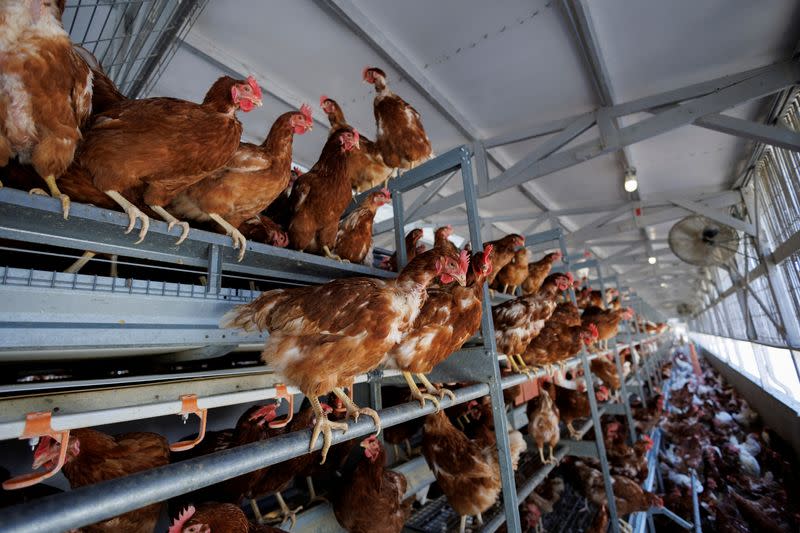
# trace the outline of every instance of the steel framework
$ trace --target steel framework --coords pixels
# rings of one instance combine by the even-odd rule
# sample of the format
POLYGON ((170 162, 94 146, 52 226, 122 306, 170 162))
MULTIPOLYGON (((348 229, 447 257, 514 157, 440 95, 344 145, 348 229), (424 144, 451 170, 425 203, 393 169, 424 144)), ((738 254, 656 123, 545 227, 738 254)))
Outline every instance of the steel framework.
MULTIPOLYGON (((383 271, 250 242, 243 262, 239 263, 227 237, 197 230, 179 247, 163 222, 153 221, 147 241, 133 246, 133 238, 121 232, 126 223, 124 214, 76 204, 69 222, 61 218, 59 201, 3 188, 0 192, 0 238, 77 251, 88 249, 146 261, 164 270, 207 277, 207 285, 69 274, 5 267, 0 285, 0 328, 3 332, 5 357, 10 360, 34 357, 74 357, 75 351, 96 350, 96 354, 171 353, 189 358, 206 354, 221 355, 233 350, 256 350, 264 336, 216 329, 216 320, 234 304, 256 297, 257 290, 231 288, 232 283, 246 279, 275 283, 319 283, 332 278, 355 275, 392 276, 383 271), (65 343, 65 330, 75 334, 75 344, 65 343), (46 296, 48 314, 41 315, 46 296)), ((48 405, 50 429, 55 431, 187 412, 183 397, 193 396, 196 414, 203 416, 208 409, 257 401, 281 395, 280 377, 262 367, 234 371, 111 379, 94 382, 18 385, 6 386, 0 425, 0 440, 26 436, 26 416, 48 405), (102 392, 77 388, 124 384, 126 389, 102 392)), ((307 432, 299 432, 269 441, 70 492, 4 512, 4 527, 14 530, 58 531, 78 527, 307 452, 307 432)), ((487 532, 506 522, 509 531, 520 531, 517 490, 508 452, 508 427, 502 391, 528 379, 520 375, 501 378, 498 362, 505 357, 496 352, 488 289, 484 288, 484 310, 481 337, 437 368, 430 378, 440 382, 467 381, 477 384, 457 390, 456 404, 489 394, 492 400, 503 485, 503 514, 487 523, 487 532)), ((397 243, 403 243, 403 193, 457 171, 461 174, 473 249, 482 247, 470 149, 462 145, 392 180, 397 243)), ((408 404, 379 411, 386 427, 429 414, 433 408, 408 404)), ((371 406, 380 409, 380 383, 396 379, 395 371, 361 376, 357 381, 371 385, 371 406)), ((374 429, 372 421, 360 421, 333 442, 363 436, 374 429)), ((566 251, 565 235, 558 230, 528 237, 535 243, 555 242, 566 251)), ((583 367, 589 392, 593 390, 589 362, 594 356, 583 353, 568 364, 583 367)), ((600 417, 603 411, 590 393, 591 424, 600 435, 600 417)), ((593 444, 611 489, 602 439, 593 444)), ((528 493, 545 473, 521 486, 522 494, 528 493)), ((624 346, 646 343, 644 338, 638 335, 624 346)), ((404 246, 398 246, 400 264, 405 263, 404 246)), ((589 266, 584 262, 562 267, 577 269, 589 266)), ((639 386, 647 377, 638 376, 630 385, 639 386)), ((612 350, 617 360, 621 343, 612 350)), ((282 394, 300 392, 290 388, 282 394)))

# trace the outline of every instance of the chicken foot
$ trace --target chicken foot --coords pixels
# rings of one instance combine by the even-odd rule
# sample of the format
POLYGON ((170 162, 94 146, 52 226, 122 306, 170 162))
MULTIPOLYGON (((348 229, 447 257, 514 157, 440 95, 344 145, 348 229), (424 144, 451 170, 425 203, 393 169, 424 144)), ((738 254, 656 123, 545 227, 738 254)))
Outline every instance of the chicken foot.
POLYGON ((411 373, 403 371, 402 374, 410 389, 412 398, 420 402, 422 409, 425 405, 425 400, 428 400, 432 402, 437 412, 441 410, 439 399, 432 395, 427 393, 422 393, 414 381, 411 373))
POLYGON ((323 411, 318 398, 310 395, 309 399, 316 419, 309 446, 309 451, 312 451, 321 432, 323 438, 322 455, 322 459, 320 464, 324 464, 327 456, 327 453, 331 445, 332 435, 332 430, 340 430, 345 434, 349 428, 348 424, 343 422, 333 422, 327 419, 327 414, 323 411))
POLYGON ((507 359, 513 371, 520 374, 525 374, 529 379, 533 379, 533 372, 527 365, 523 359, 521 355, 508 355, 507 359))
POLYGON ((381 423, 380 418, 376 411, 370 408, 359 408, 341 388, 334 388, 333 391, 336 396, 340 399, 345 406, 347 411, 347 418, 351 418, 356 422, 358 421, 358 417, 363 414, 372 418, 376 427, 376 436, 381 432, 381 423))
POLYGON ((59 190, 56 183, 56 179, 54 175, 50 175, 43 178, 51 192, 49 194, 41 188, 34 188, 29 191, 29 194, 35 194, 47 196, 51 196, 54 198, 59 198, 62 204, 63 218, 68 219, 70 208, 70 198, 59 190))
POLYGON ((580 440, 580 436, 578 431, 572 426, 572 421, 568 422, 567 422, 566 426, 568 430, 569 434, 571 438, 576 440, 580 440))
POLYGON ((335 254, 331 251, 327 245, 325 245, 322 247, 325 257, 341 262, 345 263, 349 263, 350 261, 341 258, 339 255, 335 254))
POLYGON ((303 509, 303 507, 299 506, 293 510, 289 508, 280 492, 276 492, 275 495, 281 509, 269 513, 261 518, 268 521, 279 519, 278 525, 284 524, 287 520, 291 522, 290 529, 292 529, 296 525, 297 513, 303 509))
POLYGON ((125 234, 130 233, 133 229, 138 218, 143 223, 139 233, 139 240, 134 243, 138 244, 142 242, 149 228, 149 217, 138 208, 116 191, 112 190, 109 190, 104 192, 113 200, 122 207, 125 212, 129 217, 129 224, 126 229, 125 234))
POLYGON ((449 396, 454 403, 456 398, 454 393, 450 390, 446 388, 442 387, 438 387, 432 384, 424 374, 418 372, 417 376, 429 392, 435 392, 439 394, 440 399, 444 399, 445 396, 449 396))
POLYGON ((621 532, 626 533, 633 533, 633 529, 631 525, 629 523, 622 519, 618 519, 619 528, 621 532))
POLYGON ((246 249, 246 240, 242 233, 219 215, 215 213, 209 213, 208 216, 220 225, 226 230, 226 234, 232 238, 233 242, 233 248, 239 250, 237 261, 241 262, 244 256, 246 249))
POLYGON ((171 231, 173 227, 177 225, 181 227, 182 231, 181 235, 176 242, 176 245, 181 244, 188 236, 190 229, 188 222, 180 221, 164 209, 163 207, 159 206, 149 205, 150 208, 164 219, 168 224, 168 231, 171 231))
POLYGON ((309 506, 316 501, 328 503, 328 499, 324 497, 317 494, 315 488, 312 477, 310 476, 306 476, 306 482, 309 493, 310 498, 308 504, 309 506))

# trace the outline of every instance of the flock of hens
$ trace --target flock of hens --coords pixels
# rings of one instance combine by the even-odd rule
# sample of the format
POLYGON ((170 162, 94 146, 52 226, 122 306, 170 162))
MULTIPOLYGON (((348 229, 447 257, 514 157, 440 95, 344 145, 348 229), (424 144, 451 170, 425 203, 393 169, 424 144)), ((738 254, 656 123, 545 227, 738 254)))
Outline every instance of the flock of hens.
MULTIPOLYGON (((442 402, 456 394, 425 376, 480 330, 484 284, 515 296, 491 309, 497 347, 512 371, 529 375, 544 368, 538 397, 528 403, 529 433, 543 463, 558 462, 553 454, 564 421, 572 438, 581 438, 572 421, 589 416, 586 380, 577 369, 566 371, 565 362, 586 347, 592 352, 617 334, 620 323, 633 317, 613 289, 602 293, 550 268, 562 257, 558 251, 530 264, 523 236, 513 234, 484 245, 483 250, 459 250, 449 239, 452 227, 438 228, 432 250, 420 245, 421 229, 406 236, 408 262, 394 279, 345 278, 321 285, 272 290, 223 317, 223 326, 270 332, 261 358, 307 397, 288 425, 276 423, 276 403, 249 407, 233 429, 210 433, 191 451, 171 452, 165 437, 148 432, 111 436, 90 428, 74 430, 66 443, 42 437, 34 453, 34 468, 54 465, 62 449, 67 449, 63 472, 74 488, 296 431, 312 430, 309 453, 170 500, 171 533, 280 531, 263 523, 272 518, 295 520, 282 495, 297 477, 308 479, 313 501, 317 499, 312 479, 328 485, 327 496, 341 525, 350 532, 399 532, 410 514, 406 478, 386 467, 386 453, 376 436, 331 446, 333 431, 348 432, 348 419, 372 418, 377 435, 381 430, 379 413, 356 405, 347 392, 356 377, 379 367, 400 370, 409 388, 385 388, 384 399, 434 405, 433 415, 386 429, 385 441, 397 446, 422 431, 422 453, 464 529, 468 515, 479 517, 497 502, 501 488, 492 412, 488 399, 442 410, 442 402), (273 493, 281 510, 263 516, 254 498, 273 493), (250 521, 239 506, 243 498, 252 501, 254 520, 250 521), (576 304, 564 292, 574 289, 576 304)), ((71 199, 110 209, 122 208, 129 218, 128 234, 139 224, 139 243, 146 235, 152 215, 180 229, 180 244, 193 226, 225 230, 243 258, 247 238, 358 263, 372 264, 372 224, 377 208, 391 200, 385 184, 397 169, 410 169, 431 157, 431 147, 416 110, 389 89, 384 71, 366 67, 362 79, 375 87, 376 140, 372 142, 348 125, 337 102, 323 95, 319 104, 331 123, 330 133, 316 164, 302 176, 292 170, 292 138, 313 126, 309 105, 278 117, 261 145, 240 142, 242 127, 235 115, 261 105, 261 86, 251 77, 243 81, 224 76, 213 84, 200 104, 172 98, 126 99, 90 54, 72 44, 61 23, 65 0, 2 2, 0 8, 0 55, 4 64, 0 96, 0 165, 6 185, 29 189, 43 180, 68 217, 71 199), (354 193, 371 190, 358 207, 343 218, 354 193)), ((736 398, 698 386, 684 416, 664 428, 674 438, 675 492, 685 493, 680 465, 707 460, 718 469, 717 487, 726 493, 704 504, 717 510, 717 522, 735 519, 725 508, 739 505, 744 520, 752 520, 739 498, 762 497, 754 505, 781 504, 765 479, 758 488, 740 470, 723 472, 727 465, 685 419, 716 411, 736 398)), ((627 445, 624 430, 612 423, 605 436, 613 471, 619 516, 661 504, 661 499, 640 489, 648 441, 627 445)), ((571 460, 570 471, 587 499, 601 507, 594 530, 603 530, 605 493, 597 464, 571 460)), ((87 531, 153 531, 163 505, 155 504, 83 529, 87 531)), ((622 372, 602 353, 591 362, 600 401, 619 390, 633 353, 625 351, 622 372)), ((738 438, 731 421, 714 419, 713 431, 724 432, 725 447, 744 455, 767 447, 758 437, 738 438)), ((522 506, 533 528, 552 503, 540 491, 522 506)), ((528 445, 515 429, 508 436, 515 470, 528 445)), ((657 422, 658 406, 641 406, 639 419, 657 422)), ((667 326, 639 321, 642 330, 660 333, 667 326)), ((390 257, 383 266, 398 271, 397 257, 390 257)), ((673 405, 681 406, 681 392, 673 394, 673 405)))
POLYGON ((796 467, 793 450, 760 420, 759 416, 737 392, 723 380, 705 360, 700 360, 700 368, 695 369, 684 354, 678 353, 671 368, 671 390, 668 411, 661 427, 665 437, 661 459, 661 467, 665 493, 664 504, 690 521, 692 513, 690 471, 696 472, 695 488, 699 494, 703 530, 736 533, 755 531, 785 533, 800 530, 799 487, 795 477, 796 467))

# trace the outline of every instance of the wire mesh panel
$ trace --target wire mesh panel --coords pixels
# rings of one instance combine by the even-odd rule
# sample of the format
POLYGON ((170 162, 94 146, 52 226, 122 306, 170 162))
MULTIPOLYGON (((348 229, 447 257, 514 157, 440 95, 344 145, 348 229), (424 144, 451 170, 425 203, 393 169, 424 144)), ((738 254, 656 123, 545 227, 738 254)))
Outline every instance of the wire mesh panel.
POLYGON ((146 95, 153 86, 175 52, 177 41, 187 33, 208 0, 68 0, 63 16, 64 27, 68 30, 74 43, 82 46, 96 57, 104 70, 126 96, 133 98, 146 95))

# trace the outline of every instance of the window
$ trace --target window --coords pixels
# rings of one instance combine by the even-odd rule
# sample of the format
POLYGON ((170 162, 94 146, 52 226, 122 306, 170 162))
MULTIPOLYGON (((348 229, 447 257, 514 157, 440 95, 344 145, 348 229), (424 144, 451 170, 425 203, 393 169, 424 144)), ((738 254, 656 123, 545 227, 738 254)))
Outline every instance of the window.
POLYGON ((800 382, 797 365, 800 365, 800 355, 787 349, 774 347, 742 340, 733 339, 705 333, 691 333, 692 340, 719 359, 760 386, 777 399, 795 409, 800 411, 800 382))

